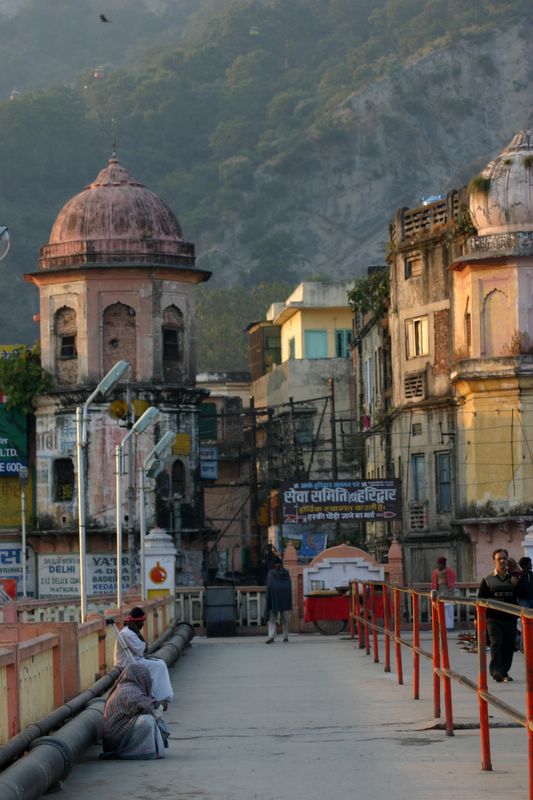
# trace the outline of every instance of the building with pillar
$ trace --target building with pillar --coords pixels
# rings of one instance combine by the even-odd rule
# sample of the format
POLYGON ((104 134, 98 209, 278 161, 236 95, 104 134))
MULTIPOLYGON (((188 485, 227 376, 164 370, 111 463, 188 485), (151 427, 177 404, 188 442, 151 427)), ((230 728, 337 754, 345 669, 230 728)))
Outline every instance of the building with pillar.
POLYGON ((478 233, 467 240, 464 254, 453 261, 453 303, 454 365, 451 377, 457 403, 457 520, 474 545, 476 575, 487 574, 492 568, 491 552, 498 546, 506 548, 517 558, 522 555, 521 542, 533 519, 533 448, 531 442, 533 427, 533 131, 526 130, 517 134, 510 143, 470 184, 469 211, 478 233))
MULTIPOLYGON (((145 457, 168 429, 180 434, 156 481, 150 481, 147 496, 148 528, 156 524, 175 534, 184 557, 193 550, 194 569, 199 570, 205 536, 200 485, 198 407, 207 393, 195 387, 195 286, 209 278, 210 273, 195 267, 194 245, 184 240, 180 225, 172 210, 152 192, 132 178, 114 155, 92 183, 65 204, 53 225, 48 243, 41 248, 39 270, 25 277, 39 289, 42 365, 53 377, 53 389, 36 399, 36 528, 32 538, 40 558, 49 550, 66 554, 77 551, 78 502, 76 484, 76 448, 75 413, 114 364, 121 359, 131 363, 130 382, 115 389, 111 399, 96 398, 90 409, 86 475, 88 554, 101 554, 114 549, 116 508, 114 452, 134 418, 151 404, 161 410, 155 425, 132 439, 121 507, 124 533, 137 545, 139 509, 138 471, 145 457), (116 401, 109 415, 110 399, 116 401)), ((89 594, 98 584, 91 585, 91 565, 89 561, 89 594)))

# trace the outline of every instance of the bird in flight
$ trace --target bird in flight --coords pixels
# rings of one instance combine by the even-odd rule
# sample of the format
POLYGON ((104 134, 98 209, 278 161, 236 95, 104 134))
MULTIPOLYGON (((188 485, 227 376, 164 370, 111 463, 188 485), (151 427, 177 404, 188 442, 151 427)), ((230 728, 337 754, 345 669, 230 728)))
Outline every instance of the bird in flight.
POLYGON ((104 23, 108 23, 112 21, 108 19, 105 14, 100 14, 99 16, 101 21, 104 23))

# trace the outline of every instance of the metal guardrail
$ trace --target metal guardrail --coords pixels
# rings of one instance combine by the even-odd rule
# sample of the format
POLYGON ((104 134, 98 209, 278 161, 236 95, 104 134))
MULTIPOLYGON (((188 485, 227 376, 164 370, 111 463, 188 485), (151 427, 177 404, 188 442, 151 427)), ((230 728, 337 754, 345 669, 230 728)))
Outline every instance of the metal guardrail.
POLYGON ((480 740, 483 771, 492 771, 488 705, 492 705, 526 729, 528 737, 528 799, 533 800, 533 610, 496 601, 481 599, 452 598, 440 599, 436 592, 422 592, 415 589, 396 586, 383 582, 353 581, 350 585, 350 632, 353 639, 357 635, 360 648, 370 655, 372 650, 374 662, 379 663, 379 634, 384 636, 384 670, 391 673, 391 647, 394 643, 397 683, 403 685, 402 646, 411 649, 413 658, 413 699, 420 699, 420 656, 432 662, 434 717, 441 717, 441 682, 444 707, 446 735, 454 736, 452 680, 477 694, 480 720, 480 740), (453 670, 450 664, 444 605, 452 603, 455 607, 462 606, 475 616, 478 642, 486 643, 486 612, 489 608, 521 618, 525 665, 525 713, 509 705, 488 691, 487 676, 486 646, 478 646, 477 682, 453 670), (427 602, 431 613, 432 648, 430 652, 420 647, 421 600, 427 602), (411 628, 412 642, 402 637, 402 599, 406 599, 411 611, 407 623, 411 628), (378 625, 378 606, 382 615, 383 625, 378 625), (376 602, 379 591, 382 595, 383 604, 376 602))

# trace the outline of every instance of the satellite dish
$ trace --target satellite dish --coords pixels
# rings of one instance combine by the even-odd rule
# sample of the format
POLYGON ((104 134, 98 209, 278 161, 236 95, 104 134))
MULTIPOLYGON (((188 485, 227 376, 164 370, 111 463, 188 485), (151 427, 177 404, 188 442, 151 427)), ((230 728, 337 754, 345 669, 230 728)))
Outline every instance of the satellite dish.
POLYGON ((10 239, 8 230, 7 226, 0 226, 0 262, 7 256, 10 248, 10 239))
POLYGON ((112 419, 119 420, 123 420, 127 418, 128 414, 128 405, 125 400, 117 399, 110 404, 108 410, 108 414, 112 419))

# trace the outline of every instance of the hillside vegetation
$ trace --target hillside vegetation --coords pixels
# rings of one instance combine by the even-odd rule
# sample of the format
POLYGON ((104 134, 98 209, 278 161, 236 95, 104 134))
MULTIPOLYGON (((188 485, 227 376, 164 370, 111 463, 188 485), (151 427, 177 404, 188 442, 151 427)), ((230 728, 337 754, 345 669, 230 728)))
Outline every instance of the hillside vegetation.
MULTIPOLYGON (((23 95, 16 101, 0 103, 0 223, 9 225, 13 238, 12 253, 0 267, 0 341, 33 341, 38 332, 29 320, 37 305, 36 293, 23 285, 22 273, 37 269, 38 247, 47 241, 52 221, 64 202, 93 179, 110 154, 113 134, 117 137, 119 157, 133 176, 161 195, 176 210, 187 240, 196 242, 199 266, 214 270, 213 285, 247 287, 280 281, 291 283, 320 271, 334 278, 360 274, 366 264, 383 262, 389 217, 398 205, 417 203, 420 192, 444 191, 446 182, 487 161, 524 119, 524 108, 532 107, 529 0, 272 0, 201 3, 200 16, 192 13, 193 3, 167 4, 157 15, 128 0, 112 0, 113 24, 97 27, 93 63, 111 59, 101 37, 114 33, 121 68, 109 68, 103 80, 95 80, 74 57, 81 45, 74 9, 83 8, 85 23, 93 31, 90 3, 61 0, 65 20, 64 41, 50 40, 49 49, 73 71, 69 84, 23 95), (117 32, 117 17, 126 6, 132 10, 126 26, 117 32), (486 105, 489 88, 495 105, 486 105)), ((28 43, 36 49, 37 26, 46 27, 46 14, 36 17, 36 8, 50 8, 49 1, 40 0, 25 7, 9 24, 24 25, 28 43)))

